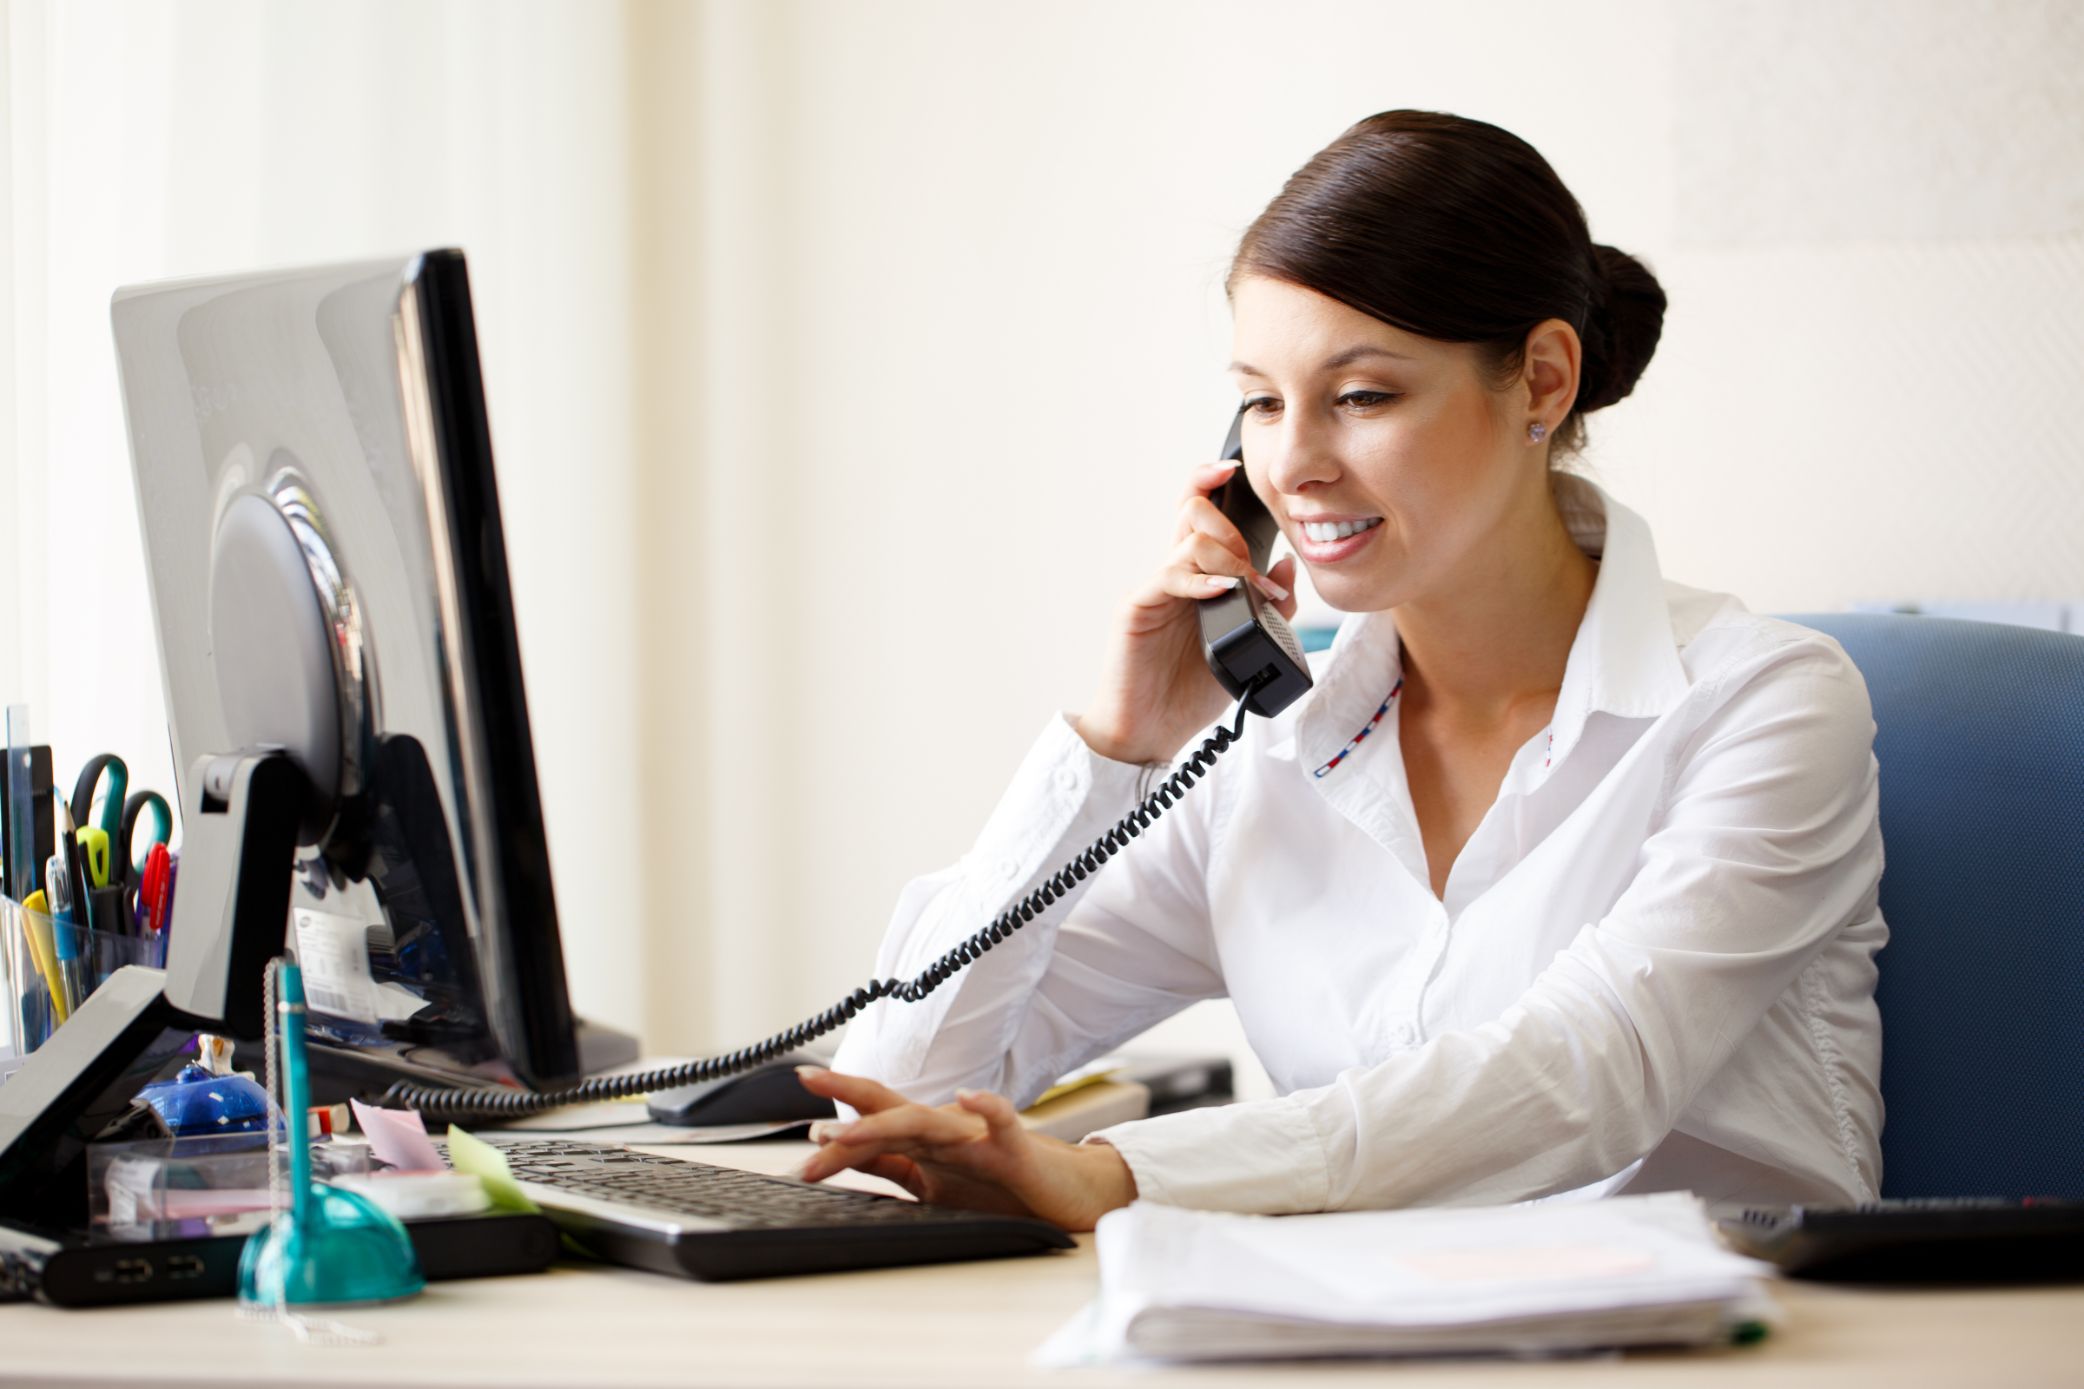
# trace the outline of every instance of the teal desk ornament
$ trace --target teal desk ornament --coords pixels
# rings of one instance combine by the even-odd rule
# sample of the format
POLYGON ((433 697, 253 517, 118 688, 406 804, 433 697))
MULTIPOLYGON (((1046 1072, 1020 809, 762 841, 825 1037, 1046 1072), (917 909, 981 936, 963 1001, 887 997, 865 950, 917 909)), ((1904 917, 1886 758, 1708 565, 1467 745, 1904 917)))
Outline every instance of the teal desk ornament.
POLYGON ((244 1249, 238 1276, 241 1311, 273 1312, 292 1321, 300 1336, 351 1340, 370 1339, 340 1326, 315 1328, 293 1317, 294 1309, 396 1301, 419 1293, 426 1283, 410 1238, 400 1221, 360 1194, 313 1181, 306 1125, 309 1108, 309 1076, 305 1045, 306 1000, 299 965, 279 958, 268 967, 266 991, 270 1024, 266 1057, 269 1091, 275 1094, 279 1074, 282 1122, 271 1141, 287 1148, 288 1208, 284 1209, 281 1191, 282 1155, 274 1154, 275 1212, 270 1226, 251 1235, 244 1249))

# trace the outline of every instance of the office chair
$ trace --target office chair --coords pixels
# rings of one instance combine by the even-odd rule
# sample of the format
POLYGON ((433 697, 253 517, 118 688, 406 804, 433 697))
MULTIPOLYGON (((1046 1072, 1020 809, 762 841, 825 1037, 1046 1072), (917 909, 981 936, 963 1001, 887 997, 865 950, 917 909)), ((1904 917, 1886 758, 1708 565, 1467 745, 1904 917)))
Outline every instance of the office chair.
POLYGON ((1883 1017, 1883 1192, 1890 1197, 1991 1195, 2084 1197, 2084 636, 1930 617, 1837 613, 1788 616, 1839 641, 1865 677, 1874 711, 1885 866, 1879 900, 1892 936, 1879 957, 1878 1003, 1883 1017))

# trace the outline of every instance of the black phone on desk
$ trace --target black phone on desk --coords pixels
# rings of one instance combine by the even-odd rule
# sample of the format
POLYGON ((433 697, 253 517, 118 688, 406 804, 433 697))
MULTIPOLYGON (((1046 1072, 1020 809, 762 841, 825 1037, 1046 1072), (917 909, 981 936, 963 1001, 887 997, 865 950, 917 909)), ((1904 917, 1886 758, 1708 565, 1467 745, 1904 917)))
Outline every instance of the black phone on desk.
MULTIPOLYGON (((1199 620, 1205 657, 1220 683, 1233 698, 1246 699, 1245 709, 1264 718, 1276 716, 1309 689, 1313 681, 1300 643, 1278 608, 1248 581, 1222 594, 1200 601, 1199 620)), ((1242 407, 1231 421, 1220 457, 1240 464, 1210 499, 1245 538, 1253 569, 1265 574, 1279 530, 1277 522, 1252 488, 1243 465, 1242 407)))

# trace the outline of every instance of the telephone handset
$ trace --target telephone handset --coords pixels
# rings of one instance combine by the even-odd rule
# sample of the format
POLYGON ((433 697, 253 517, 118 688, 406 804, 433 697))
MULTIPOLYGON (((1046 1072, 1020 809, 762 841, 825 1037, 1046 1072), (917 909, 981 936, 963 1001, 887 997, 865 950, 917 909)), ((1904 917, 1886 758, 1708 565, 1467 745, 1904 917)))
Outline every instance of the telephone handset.
MULTIPOLYGON (((621 1099, 719 1079, 762 1066, 840 1027, 870 1003, 886 997, 915 1003, 1051 906, 1153 824, 1210 769, 1219 755, 1240 737, 1247 713, 1276 716, 1312 685, 1301 647, 1280 612, 1248 582, 1202 603, 1199 610, 1205 653, 1215 675, 1238 702, 1230 722, 1218 725, 1172 772, 1109 830, 1022 899, 911 979, 874 979, 825 1012, 740 1051, 647 1072, 602 1076, 541 1092, 497 1086, 479 1089, 437 1088, 400 1081, 387 1088, 383 1102, 450 1116, 518 1117, 560 1105, 621 1099)), ((1255 570, 1264 574, 1279 527, 1251 489, 1241 465, 1212 499, 1244 534, 1255 570)), ((1242 459, 1241 412, 1232 421, 1222 457, 1242 459)))
MULTIPOLYGON (((1311 687, 1312 681, 1303 651, 1283 615, 1248 581, 1223 594, 1200 602, 1199 615, 1204 654, 1220 683, 1251 712, 1268 718, 1279 714, 1311 687)), ((1242 464, 1242 408, 1231 422, 1220 459, 1239 461, 1239 466, 1210 500, 1243 534, 1254 570, 1266 573, 1279 526, 1252 489, 1242 464)))

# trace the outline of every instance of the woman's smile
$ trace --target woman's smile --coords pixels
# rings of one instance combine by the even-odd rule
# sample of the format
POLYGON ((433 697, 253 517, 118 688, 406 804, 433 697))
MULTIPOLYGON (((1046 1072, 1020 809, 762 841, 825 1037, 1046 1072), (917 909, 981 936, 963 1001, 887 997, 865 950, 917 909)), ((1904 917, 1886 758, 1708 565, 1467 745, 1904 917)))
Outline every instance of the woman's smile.
POLYGON ((1378 516, 1321 516, 1301 517, 1291 516, 1290 540, 1303 560, 1313 566, 1336 564, 1360 552, 1374 540, 1384 518, 1378 516))

